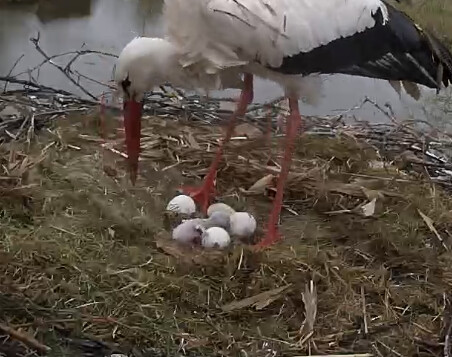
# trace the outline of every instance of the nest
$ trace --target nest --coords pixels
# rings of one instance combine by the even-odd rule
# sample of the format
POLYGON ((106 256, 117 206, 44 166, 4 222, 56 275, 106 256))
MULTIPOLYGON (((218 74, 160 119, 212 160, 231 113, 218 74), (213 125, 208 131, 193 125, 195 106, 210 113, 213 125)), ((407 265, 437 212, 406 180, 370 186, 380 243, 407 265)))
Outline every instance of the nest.
MULTIPOLYGON (((111 113, 104 139, 97 134, 99 115, 89 111, 69 114, 35 135, 13 135, 0 146, 1 231, 0 236, 0 330, 13 340, 6 340, 0 351, 12 355, 38 352, 51 355, 102 356, 115 352, 136 356, 213 355, 285 356, 354 354, 364 356, 439 356, 449 348, 449 292, 452 280, 451 258, 452 206, 449 196, 448 162, 424 150, 425 137, 409 126, 349 126, 315 118, 307 120, 307 133, 299 137, 280 222, 284 240, 264 252, 255 252, 250 244, 236 242, 226 253, 183 248, 170 240, 163 209, 180 184, 199 184, 212 159, 222 135, 222 127, 176 118, 146 117, 143 126, 141 173, 135 187, 129 183, 124 161, 123 136, 118 118, 111 113)), ((240 125, 227 150, 217 178, 218 200, 253 213, 262 228, 270 208, 282 150, 281 134, 268 141, 264 128, 247 122, 240 125)), ((445 144, 446 139, 437 137, 428 142, 445 144)))

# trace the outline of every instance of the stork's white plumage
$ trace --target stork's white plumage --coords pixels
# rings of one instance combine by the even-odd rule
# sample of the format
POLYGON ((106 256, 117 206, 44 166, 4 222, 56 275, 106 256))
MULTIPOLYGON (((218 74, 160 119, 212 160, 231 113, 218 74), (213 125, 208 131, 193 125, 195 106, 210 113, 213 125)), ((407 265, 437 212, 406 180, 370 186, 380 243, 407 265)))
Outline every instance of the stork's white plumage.
MULTIPOLYGON (((406 80, 439 89, 442 83, 447 87, 452 79, 452 55, 438 39, 424 31, 405 15, 381 0, 165 0, 164 12, 167 28, 166 39, 136 38, 125 47, 119 58, 115 79, 124 91, 126 140, 133 182, 136 178, 139 150, 139 135, 143 93, 165 82, 188 88, 217 89, 232 87, 242 88, 242 93, 236 110, 231 119, 223 143, 227 142, 232 134, 236 117, 244 115, 253 98, 253 75, 273 80, 282 86, 289 101, 290 115, 288 119, 286 148, 273 209, 269 219, 267 236, 261 245, 273 243, 278 236, 276 228, 281 207, 283 190, 290 165, 294 140, 301 124, 298 101, 303 82, 300 77, 318 74, 340 73, 392 80, 406 80)), ((205 211, 214 189, 214 179, 222 151, 221 146, 201 189, 186 189, 205 211)))
MULTIPOLYGON (((287 92, 298 87, 299 77, 292 78, 292 82, 285 76, 278 75, 278 71, 273 71, 268 68, 281 68, 285 58, 302 53, 308 53, 314 49, 338 39, 348 37, 372 27, 376 24, 375 14, 380 13, 382 23, 388 22, 388 9, 381 0, 220 0, 198 0, 188 2, 184 0, 165 1, 165 16, 167 23, 167 37, 181 52, 180 62, 183 67, 192 69, 196 73, 216 74, 239 67, 240 72, 250 72, 279 82, 287 92)), ((216 83, 220 83, 216 77, 216 83)))

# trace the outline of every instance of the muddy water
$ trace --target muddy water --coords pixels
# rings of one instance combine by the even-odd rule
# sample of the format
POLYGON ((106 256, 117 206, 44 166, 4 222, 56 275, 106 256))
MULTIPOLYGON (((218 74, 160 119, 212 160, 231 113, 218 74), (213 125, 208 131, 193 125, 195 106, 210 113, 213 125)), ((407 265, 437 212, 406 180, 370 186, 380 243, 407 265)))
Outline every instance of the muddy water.
MULTIPOLYGON (((161 0, 81 0, 73 1, 51 0, 41 0, 35 4, 27 5, 9 5, 0 7, 0 75, 6 75, 18 57, 23 56, 13 73, 25 71, 42 61, 42 57, 28 40, 39 32, 41 46, 50 55, 82 48, 99 50, 118 54, 125 44, 136 35, 161 36, 163 32, 161 13, 161 0)), ((382 105, 389 104, 398 116, 405 119, 413 117, 432 120, 432 112, 441 117, 443 104, 434 104, 425 109, 426 102, 431 102, 435 92, 424 88, 421 100, 417 102, 403 92, 401 96, 385 81, 339 75, 324 77, 319 100, 316 105, 302 104, 302 110, 305 115, 332 115, 356 106, 367 96, 382 105)), ((73 68, 83 74, 105 83, 111 79, 114 59, 95 56, 85 56, 77 62, 73 68)), ((72 91, 78 91, 63 75, 47 64, 39 73, 40 83, 72 91)), ((270 100, 282 94, 282 90, 276 85, 267 81, 257 80, 255 100, 259 102, 270 100)), ((351 111, 350 114, 371 121, 382 121, 386 118, 372 105, 367 105, 362 108, 351 111)), ((103 88, 95 83, 84 81, 82 85, 97 95, 103 88)), ((65 63, 66 59, 62 58, 54 60, 59 63, 65 63)), ((21 78, 27 78, 28 74, 24 74, 21 78)))

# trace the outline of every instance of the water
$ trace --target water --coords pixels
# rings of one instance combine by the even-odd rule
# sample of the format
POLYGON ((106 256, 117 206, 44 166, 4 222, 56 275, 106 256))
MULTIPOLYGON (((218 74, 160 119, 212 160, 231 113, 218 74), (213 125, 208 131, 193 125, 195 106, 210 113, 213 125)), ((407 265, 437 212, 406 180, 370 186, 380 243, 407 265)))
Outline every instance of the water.
MULTIPOLYGON (((29 39, 40 33, 40 44, 47 54, 52 55, 82 48, 108 52, 116 54, 136 35, 154 36, 163 36, 163 25, 161 16, 162 0, 80 0, 74 1, 52 0, 41 0, 35 5, 9 5, 0 7, 0 76, 8 73, 19 56, 24 55, 12 74, 25 71, 39 63, 43 58, 36 50, 29 39)), ((426 119, 425 102, 430 101, 435 92, 426 88, 422 88, 423 98, 417 102, 404 93, 400 96, 386 81, 340 75, 325 76, 320 100, 315 106, 303 104, 301 108, 305 115, 332 115, 360 104, 366 96, 383 106, 389 104, 398 117, 405 119, 410 118, 426 119)), ((89 77, 105 83, 111 79, 115 59, 96 56, 83 56, 72 68, 89 77)), ((39 83, 73 92, 78 90, 65 76, 47 64, 39 73, 39 83)), ((270 100, 282 95, 282 90, 276 84, 257 79, 255 89, 255 101, 262 102, 270 100)), ((386 120, 385 116, 370 104, 349 113, 372 122, 386 120)), ((100 94, 103 88, 95 83, 83 81, 83 86, 96 95, 100 94)), ((71 57, 54 60, 58 63, 65 64, 71 57)), ((28 73, 21 77, 28 79, 28 73)))

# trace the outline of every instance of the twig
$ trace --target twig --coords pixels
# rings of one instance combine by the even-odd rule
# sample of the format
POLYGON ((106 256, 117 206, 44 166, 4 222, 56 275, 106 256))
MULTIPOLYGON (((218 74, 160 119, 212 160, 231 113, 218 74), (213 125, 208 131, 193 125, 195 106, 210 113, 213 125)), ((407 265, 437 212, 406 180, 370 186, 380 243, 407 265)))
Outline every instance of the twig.
MULTIPOLYGON (((48 63, 48 61, 49 60, 45 59, 43 61, 31 68, 29 68, 23 71, 16 74, 16 77, 33 72, 36 70, 40 69, 44 64, 48 63)), ((76 52, 72 51, 69 51, 71 52, 67 52, 50 56, 49 57, 50 60, 57 58, 66 56, 70 54, 74 54, 76 52)))
POLYGON ((97 84, 108 88, 112 90, 113 90, 117 89, 112 85, 110 85, 89 77, 83 74, 78 71, 74 71, 79 77, 87 80, 97 84))
POLYGON ((30 87, 43 91, 49 91, 55 93, 74 96, 73 95, 73 94, 64 90, 57 89, 47 86, 35 83, 31 81, 27 80, 23 80, 8 76, 0 76, 0 81, 23 85, 25 87, 30 87))
POLYGON ((45 64, 49 62, 49 58, 51 60, 62 57, 74 54, 87 55, 92 54, 96 54, 111 57, 117 58, 118 56, 117 55, 105 52, 93 50, 80 50, 78 51, 69 51, 64 53, 53 55, 48 57, 48 59, 45 59, 37 65, 31 68, 16 74, 16 77, 25 74, 32 72, 39 69, 45 64))
POLYGON ((369 331, 368 330, 367 315, 366 308, 366 304, 364 288, 365 287, 361 286, 362 308, 363 310, 364 333, 364 335, 367 335, 369 331))
POLYGON ((91 98, 97 101, 97 97, 91 93, 82 86, 68 74, 68 71, 67 71, 62 67, 53 62, 50 58, 42 49, 39 44, 40 35, 38 31, 38 36, 35 38, 31 38, 30 40, 34 45, 36 49, 43 57, 47 59, 50 64, 51 64, 61 72, 76 86, 84 93, 90 97, 91 98))
POLYGON ((1 323, 0 324, 0 330, 8 334, 13 338, 17 340, 22 342, 28 346, 42 353, 50 352, 51 348, 41 343, 31 336, 24 334, 26 333, 20 332, 8 326, 1 323))
POLYGON ((381 341, 379 340, 376 341, 379 343, 389 351, 393 353, 395 355, 399 357, 403 357, 403 355, 393 349, 381 341))
MULTIPOLYGON (((24 54, 22 54, 14 63, 12 67, 9 72, 8 71, 7 77, 10 77, 13 71, 20 61, 24 56, 24 54)), ((3 92, 6 92, 8 83, 8 81, 6 81, 4 87, 3 92)))
POLYGON ((30 125, 27 132, 27 138, 26 140, 28 144, 28 146, 30 146, 32 137, 33 137, 35 129, 35 117, 33 112, 31 115, 30 121, 30 125))
POLYGON ((435 227, 434 224, 433 220, 422 212, 420 209, 417 209, 418 212, 421 217, 432 233, 434 233, 434 234, 445 250, 446 251, 450 250, 449 249, 444 240, 439 233, 435 227))
POLYGON ((24 128, 26 123, 27 123, 29 119, 28 115, 22 122, 21 126, 20 126, 15 135, 17 141, 17 138, 19 138, 24 128))
POLYGON ((360 174, 350 173, 344 172, 343 175, 358 177, 368 178, 372 179, 376 179, 384 181, 388 181, 400 183, 431 183, 431 182, 435 183, 439 185, 448 186, 452 186, 452 183, 448 182, 444 182, 439 180, 435 180, 433 179, 429 181, 423 180, 419 180, 399 179, 395 179, 388 177, 379 176, 373 175, 360 174))
POLYGON ((444 348, 444 357, 450 357, 450 340, 452 329, 452 321, 449 321, 448 327, 447 330, 445 337, 444 348))
POLYGON ((75 52, 75 56, 70 60, 64 68, 64 71, 70 71, 70 68, 73 63, 80 57, 83 55, 92 54, 98 54, 112 57, 117 58, 118 56, 116 55, 104 52, 88 50, 81 50, 75 52))

